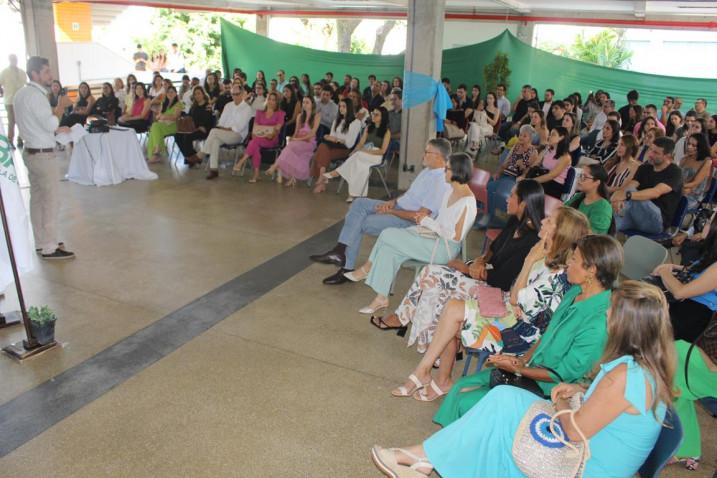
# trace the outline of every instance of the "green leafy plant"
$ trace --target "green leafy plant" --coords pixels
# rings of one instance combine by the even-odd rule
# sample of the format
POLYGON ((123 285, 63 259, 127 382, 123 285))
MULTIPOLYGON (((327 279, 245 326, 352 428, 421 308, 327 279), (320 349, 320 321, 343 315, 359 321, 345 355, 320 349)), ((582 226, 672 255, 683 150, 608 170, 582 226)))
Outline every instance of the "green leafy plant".
POLYGON ((498 52, 491 63, 485 65, 483 70, 487 91, 495 91, 497 84, 505 84, 506 90, 510 87, 510 82, 509 78, 511 73, 508 56, 506 53, 498 52))
POLYGON ((29 308, 28 315, 31 321, 32 322, 37 325, 43 325, 54 322, 58 319, 55 314, 48 306, 36 307, 34 306, 29 308))
POLYGON ((629 66, 633 53, 626 45, 624 39, 624 30, 609 28, 601 31, 595 35, 586 38, 584 34, 580 34, 569 49, 569 56, 575 59, 600 65, 612 68, 623 68, 629 66))

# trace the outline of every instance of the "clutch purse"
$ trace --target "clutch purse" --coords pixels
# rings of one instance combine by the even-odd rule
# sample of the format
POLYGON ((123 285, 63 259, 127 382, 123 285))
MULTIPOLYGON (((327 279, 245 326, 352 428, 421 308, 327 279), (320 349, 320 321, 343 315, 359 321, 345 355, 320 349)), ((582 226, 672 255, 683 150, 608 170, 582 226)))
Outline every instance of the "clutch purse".
POLYGON ((177 121, 177 132, 186 134, 193 133, 197 129, 194 122, 193 118, 190 116, 181 116, 177 121))
MULTIPOLYGON (((585 470, 585 466, 590 457, 589 443, 585 436, 575 422, 574 416, 576 409, 563 410, 556 413, 552 403, 544 400, 538 400, 530 407, 521 421, 516 433, 513 444, 512 453, 514 461, 520 470, 529 478, 582 478, 585 470), (581 441, 577 443, 570 442, 559 421, 558 417, 568 417, 580 437, 581 441)), ((577 405, 571 401, 571 408, 577 405)))

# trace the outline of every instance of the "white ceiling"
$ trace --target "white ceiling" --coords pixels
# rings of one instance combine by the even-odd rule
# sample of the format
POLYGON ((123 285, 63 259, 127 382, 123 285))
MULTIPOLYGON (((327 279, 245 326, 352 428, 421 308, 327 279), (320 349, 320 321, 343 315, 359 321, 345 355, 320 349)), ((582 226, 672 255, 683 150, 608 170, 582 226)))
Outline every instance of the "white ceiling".
MULTIPOLYGON (((450 12, 541 15, 546 14, 554 15, 558 14, 573 15, 593 14, 604 15, 629 15, 638 17, 651 16, 667 17, 686 16, 717 16, 717 1, 678 1, 656 0, 644 1, 620 0, 448 0, 446 9, 450 12)), ((405 10, 408 0, 266 0, 259 2, 251 0, 211 0, 205 3, 213 5, 256 10, 284 10, 288 11, 305 10, 383 10, 390 11, 405 10)), ((197 3, 190 0, 179 0, 175 3, 197 3)))

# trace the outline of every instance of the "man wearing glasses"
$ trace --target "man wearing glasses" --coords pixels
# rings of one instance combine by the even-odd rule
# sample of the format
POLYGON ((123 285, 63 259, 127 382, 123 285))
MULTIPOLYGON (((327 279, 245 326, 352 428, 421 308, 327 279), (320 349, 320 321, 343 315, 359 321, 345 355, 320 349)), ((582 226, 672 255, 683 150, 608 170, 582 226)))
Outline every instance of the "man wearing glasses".
POLYGON ((227 104, 224 108, 216 127, 211 130, 204 145, 198 155, 201 158, 208 154, 210 158, 210 169, 207 179, 213 179, 218 177, 218 166, 220 147, 225 144, 232 145, 242 142, 247 136, 249 122, 254 114, 252 107, 245 101, 248 91, 237 85, 233 85, 231 90, 232 102, 227 104))
POLYGON ((350 281, 343 274, 354 269, 364 234, 376 236, 389 227, 400 228, 415 226, 416 213, 423 212, 435 217, 439 210, 442 200, 450 186, 445 180, 445 169, 448 157, 452 153, 450 144, 447 139, 437 138, 429 141, 424 152, 423 161, 424 168, 412 183, 408 191, 398 198, 390 201, 382 201, 364 198, 354 200, 345 219, 344 224, 335 247, 326 253, 310 256, 312 260, 320 263, 337 265, 340 269, 336 273, 324 279, 323 283, 329 285, 338 285, 350 281))

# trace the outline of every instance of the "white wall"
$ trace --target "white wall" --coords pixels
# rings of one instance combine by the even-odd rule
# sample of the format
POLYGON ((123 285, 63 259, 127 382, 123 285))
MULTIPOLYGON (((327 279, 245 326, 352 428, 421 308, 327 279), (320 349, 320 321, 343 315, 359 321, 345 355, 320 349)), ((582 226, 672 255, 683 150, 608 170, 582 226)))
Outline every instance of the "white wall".
POLYGON ((464 21, 452 20, 447 20, 444 27, 443 44, 444 49, 469 45, 485 41, 495 37, 502 33, 507 27, 514 35, 517 34, 517 23, 511 22, 464 21))
POLYGON ((134 69, 134 65, 130 59, 126 58, 102 45, 92 42, 83 43, 75 42, 69 43, 57 43, 59 67, 59 79, 63 85, 76 85, 81 81, 95 82, 99 80, 105 80, 119 76, 123 76, 134 69))

